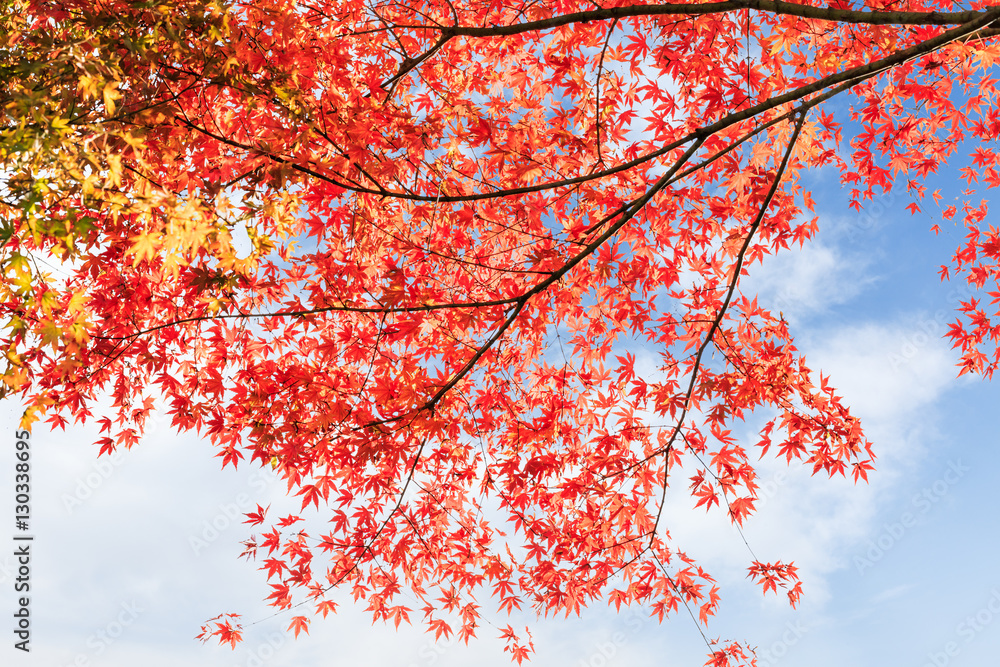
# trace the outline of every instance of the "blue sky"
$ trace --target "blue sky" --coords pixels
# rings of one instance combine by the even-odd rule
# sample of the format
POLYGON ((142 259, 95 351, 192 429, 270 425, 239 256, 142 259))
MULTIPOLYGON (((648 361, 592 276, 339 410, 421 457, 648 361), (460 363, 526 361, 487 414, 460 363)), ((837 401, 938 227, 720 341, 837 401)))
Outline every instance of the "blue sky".
MULTIPOLYGON (((792 611, 782 597, 764 596, 744 578, 750 554, 722 512, 695 510, 680 488, 669 497, 666 518, 675 541, 719 580, 723 598, 721 611, 708 627, 709 637, 738 638, 758 647, 761 665, 856 665, 967 666, 991 664, 1000 650, 999 504, 994 496, 1000 460, 995 421, 998 385, 956 375, 956 355, 941 338, 962 287, 938 281, 937 272, 965 234, 948 222, 937 237, 929 231, 932 215, 910 216, 904 194, 882 196, 855 213, 832 173, 812 176, 821 232, 813 242, 754 268, 743 288, 784 313, 813 369, 829 375, 863 423, 880 459, 868 486, 810 476, 806 467, 761 461, 762 499, 743 532, 758 559, 796 561, 805 585, 801 606, 792 611)), ((277 615, 261 601, 269 592, 254 563, 237 558, 247 533, 239 522, 258 503, 293 509, 271 472, 247 467, 222 471, 208 443, 190 435, 178 436, 160 421, 139 446, 111 460, 96 460, 96 430, 85 425, 54 433, 38 426, 32 436, 32 653, 25 656, 4 642, 4 664, 49 666, 301 667, 355 665, 414 667, 509 664, 493 627, 483 624, 480 641, 467 645, 434 641, 418 627, 395 630, 375 625, 346 599, 338 616, 313 622, 310 635, 294 640, 284 633, 290 614, 277 615), (224 611, 242 613, 248 623, 246 642, 234 651, 194 640, 202 622, 224 611)), ((660 625, 639 613, 616 614, 599 606, 574 619, 516 619, 532 626, 537 666, 701 666, 707 649, 694 623, 683 611, 660 625)), ((0 558, 5 614, 13 613, 13 545, 0 558)), ((2 424, 12 443, 19 406, 9 399, 2 403, 2 424)), ((13 447, 1 459, 2 488, 13 490, 13 447)))

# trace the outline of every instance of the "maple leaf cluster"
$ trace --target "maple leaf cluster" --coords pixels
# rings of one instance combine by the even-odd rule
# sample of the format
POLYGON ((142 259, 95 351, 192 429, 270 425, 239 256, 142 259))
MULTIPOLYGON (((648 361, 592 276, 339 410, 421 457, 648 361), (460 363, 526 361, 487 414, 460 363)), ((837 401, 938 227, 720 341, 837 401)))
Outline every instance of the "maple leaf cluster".
MULTIPOLYGON (((997 154, 988 146, 1000 131, 995 82, 999 9, 918 2, 821 5, 745 0, 699 4, 554 2, 270 0, 172 2, 4 0, 0 62, 6 93, 0 128, 4 390, 25 398, 25 423, 98 419, 102 454, 135 445, 159 405, 177 430, 204 433, 226 466, 272 464, 302 502, 328 520, 324 532, 303 529, 297 515, 267 523, 266 507, 250 514, 246 554, 262 562, 275 608, 334 612, 333 589, 348 589, 379 621, 409 623, 413 598, 434 636, 475 637, 485 614, 531 609, 541 615, 575 613, 596 600, 643 606, 660 619, 686 605, 705 623, 720 601, 713 579, 671 541, 664 498, 687 488, 694 506, 720 508, 741 525, 754 511, 756 473, 750 458, 772 453, 825 474, 867 479, 874 455, 856 417, 797 351, 786 322, 740 289, 740 277, 770 254, 807 242, 818 230, 811 196, 799 182, 806 169, 835 168, 859 203, 900 181, 920 200, 924 178, 975 142, 966 180, 997 183, 997 154), (827 102, 849 95, 851 109, 830 111, 827 102), (733 435, 762 419, 757 439, 733 435), (854 134, 844 151, 845 122, 854 134)), ((971 299, 949 334, 963 354, 963 369, 990 374, 997 366, 998 311, 971 299)), ((968 237, 951 267, 980 288, 1000 274, 1000 232, 984 225, 986 206, 965 203, 968 237)), ((748 574, 767 592, 785 588, 793 605, 801 592, 794 565, 752 561, 748 574)), ((235 645, 242 637, 235 615, 211 620, 200 636, 235 645)), ((710 665, 749 664, 753 651, 732 643, 711 646, 710 665)), ((531 640, 508 625, 502 632, 514 661, 530 655, 531 640)), ((311 616, 298 614, 290 622, 295 634, 307 629, 311 616)))

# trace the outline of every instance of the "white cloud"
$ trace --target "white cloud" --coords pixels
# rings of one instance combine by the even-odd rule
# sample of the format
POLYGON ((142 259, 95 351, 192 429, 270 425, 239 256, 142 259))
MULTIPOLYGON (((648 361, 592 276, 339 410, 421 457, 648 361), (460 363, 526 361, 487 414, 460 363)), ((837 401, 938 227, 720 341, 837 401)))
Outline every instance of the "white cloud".
POLYGON ((848 302, 877 279, 866 272, 870 260, 862 256, 845 256, 835 247, 829 246, 816 239, 801 247, 793 247, 766 258, 763 263, 749 268, 749 274, 741 282, 741 288, 746 295, 756 294, 763 305, 783 314, 789 322, 795 323, 805 316, 848 302))
MULTIPOLYGON (((957 383, 953 354, 942 340, 924 335, 921 345, 900 363, 901 347, 914 344, 914 335, 922 331, 919 318, 911 322, 844 326, 829 332, 811 332, 802 345, 811 368, 828 376, 854 414, 860 417, 879 458, 869 484, 854 484, 850 478, 827 479, 823 473, 813 476, 810 466, 768 457, 756 463, 763 491, 756 511, 742 530, 756 556, 763 561, 794 561, 799 569, 811 605, 823 606, 832 596, 830 576, 851 565, 851 557, 876 529, 880 502, 892 495, 900 477, 920 461, 927 439, 935 433, 934 402, 957 383)), ((722 509, 692 509, 693 502, 687 491, 686 479, 694 468, 675 472, 664 519, 676 543, 729 587, 745 587, 746 568, 753 559, 722 509)), ((774 604, 787 604, 771 595, 774 604)), ((754 436, 749 427, 747 441, 754 436)))
POLYGON ((871 599, 871 603, 875 605, 897 598, 904 595, 915 587, 915 584, 909 583, 911 584, 903 584, 886 589, 875 596, 871 599))
POLYGON ((807 355, 811 367, 815 370, 822 369, 859 417, 877 424, 897 422, 902 419, 911 420, 915 413, 931 403, 956 380, 955 355, 941 337, 927 334, 921 319, 885 324, 870 322, 841 328, 827 334, 819 334, 807 355))
MULTIPOLYGON (((141 664, 238 665, 325 665, 334 650, 343 664, 416 665, 508 664, 491 626, 482 626, 482 641, 450 646, 433 642, 417 628, 371 627, 369 616, 347 599, 338 616, 314 622, 311 636, 285 642, 273 635, 289 623, 283 615, 251 627, 246 645, 236 651, 198 644, 193 638, 199 624, 221 611, 245 612, 250 623, 273 613, 261 601, 268 589, 255 565, 235 558, 247 529, 236 521, 196 555, 189 541, 247 490, 254 491, 250 468, 221 473, 212 448, 195 437, 178 437, 163 427, 104 474, 94 466, 93 429, 75 428, 67 435, 38 428, 36 455, 39 490, 34 508, 49 556, 36 562, 38 664, 68 666, 79 654, 102 666, 141 664), (88 638, 113 623, 121 605, 134 601, 144 610, 101 657, 87 643, 88 638), (75 494, 81 480, 93 493, 69 514, 62 496, 75 494)), ((940 337, 944 327, 937 315, 891 320, 866 319, 854 313, 851 320, 823 330, 800 326, 798 342, 813 369, 825 372, 863 423, 880 457, 870 485, 810 475, 810 468, 769 458, 757 463, 764 493, 744 532, 758 559, 795 561, 805 584, 804 606, 817 612, 808 627, 832 612, 835 576, 852 567, 851 558, 880 528, 879 508, 899 490, 901 477, 916 466, 936 429, 935 405, 956 384, 955 355, 940 337)), ((758 289, 795 324, 831 305, 846 303, 876 280, 870 256, 845 256, 839 248, 817 241, 756 266, 745 287, 758 289)), ((684 473, 674 473, 664 519, 678 545, 723 583, 723 613, 733 602, 768 612, 761 617, 771 620, 788 609, 784 597, 765 597, 744 578, 751 557, 722 510, 693 510, 684 473)), ((619 664, 657 664, 662 658, 661 636, 684 636, 695 659, 704 652, 682 611, 661 630, 653 624, 633 635, 621 617, 595 609, 582 620, 532 622, 538 653, 534 664, 579 664, 613 645, 619 664), (614 641, 614 629, 622 630, 626 640, 614 641)), ((911 585, 904 582, 867 596, 866 603, 876 605, 906 594, 911 585)), ((659 360, 654 353, 637 350, 637 366, 655 379, 659 360)), ((251 497, 253 503, 281 502, 284 486, 276 484, 251 497)), ((777 642, 784 628, 762 630, 759 639, 777 642)), ((822 631, 811 629, 808 641, 822 642, 822 631)), ((839 611, 829 617, 842 625, 846 616, 839 611)), ((726 635, 748 637, 741 627, 726 635)), ((12 428, 13 412, 4 420, 12 428)))

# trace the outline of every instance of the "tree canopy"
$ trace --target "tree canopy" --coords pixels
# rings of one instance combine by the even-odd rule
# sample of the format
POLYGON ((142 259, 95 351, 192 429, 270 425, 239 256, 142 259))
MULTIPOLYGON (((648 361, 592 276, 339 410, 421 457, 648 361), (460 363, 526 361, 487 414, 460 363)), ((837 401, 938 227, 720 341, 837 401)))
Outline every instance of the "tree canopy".
MULTIPOLYGON (((65 1, 1 0, 0 69, 4 92, 0 128, 0 303, 5 321, 2 391, 26 401, 23 424, 97 420, 102 455, 137 443, 153 410, 168 410, 174 428, 204 433, 226 465, 273 465, 300 500, 327 521, 324 534, 301 529, 301 517, 250 513, 246 554, 261 561, 277 609, 288 609, 295 634, 335 609, 331 590, 349 589, 378 619, 398 624, 417 612, 433 634, 473 638, 483 616, 530 608, 542 615, 575 613, 595 601, 646 608, 660 620, 686 606, 703 624, 720 602, 718 586, 671 538, 663 500, 672 492, 744 523, 758 496, 753 458, 770 454, 820 473, 866 480, 875 456, 857 418, 796 349, 788 323, 741 289, 740 278, 769 255, 811 241, 818 224, 802 174, 822 168, 838 174, 855 206, 895 186, 968 230, 943 275, 996 290, 1000 237, 971 186, 998 184, 997 7, 919 1, 815 4, 744 0, 688 4, 434 0, 65 1), (966 201, 946 207, 924 182, 949 162, 970 185, 966 201), (732 433, 753 416, 765 424, 750 442, 732 433)), ((960 303, 948 335, 961 354, 960 371, 991 376, 998 363, 998 291, 960 303)), ((767 593, 781 590, 794 605, 801 592, 794 564, 750 560, 748 573, 767 593)), ((709 646, 712 665, 750 664, 753 652, 736 641, 709 646)), ((239 620, 227 614, 204 626, 202 637, 239 642, 239 620)), ((502 630, 513 660, 530 655, 529 635, 508 626, 502 630)))

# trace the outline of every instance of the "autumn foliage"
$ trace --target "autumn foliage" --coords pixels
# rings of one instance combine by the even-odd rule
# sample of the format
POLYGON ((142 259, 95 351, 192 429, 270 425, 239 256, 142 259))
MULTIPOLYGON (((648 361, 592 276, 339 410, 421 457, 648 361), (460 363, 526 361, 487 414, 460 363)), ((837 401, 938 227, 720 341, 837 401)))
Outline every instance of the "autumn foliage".
MULTIPOLYGON (((335 609, 332 591, 348 590, 380 621, 422 621, 434 635, 468 638, 514 609, 569 615, 596 601, 643 607, 660 620, 686 606, 704 623, 720 601, 715 582, 672 541, 663 508, 667 493, 744 522, 754 509, 758 456, 805 463, 814 472, 866 480, 874 457, 857 419, 795 349, 787 323, 740 289, 740 277, 770 254, 808 242, 818 228, 801 174, 822 168, 836 172, 856 204, 893 186, 910 191, 916 206, 938 206, 922 180, 955 156, 965 180, 997 186, 1000 122, 995 81, 999 8, 926 2, 808 3, 738 0, 698 4, 444 0, 237 1, 1 0, 0 55, 3 89, 0 307, 5 318, 3 391, 26 401, 25 423, 95 420, 102 426, 101 454, 137 443, 153 410, 167 410, 176 429, 204 433, 226 465, 274 465, 306 512, 319 510, 326 532, 303 531, 300 518, 250 513, 247 552, 267 575, 272 606, 287 610, 295 634, 335 609), (749 441, 733 436, 752 417, 764 427, 749 441)), ((972 197, 963 206, 940 209, 969 229, 949 271, 981 288, 997 282, 1000 236, 972 197)), ((963 370, 992 374, 999 361, 995 301, 962 303, 949 335, 962 355, 963 370)), ((796 602, 801 591, 793 564, 751 562, 747 573, 764 588, 796 602)), ((753 653, 738 643, 710 645, 709 665, 749 664, 753 653)), ((227 613, 206 625, 201 635, 236 645, 239 619, 227 613)), ((507 626, 501 632, 517 662, 532 651, 527 633, 507 626)))

